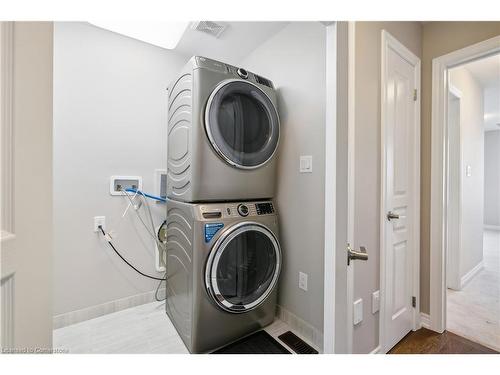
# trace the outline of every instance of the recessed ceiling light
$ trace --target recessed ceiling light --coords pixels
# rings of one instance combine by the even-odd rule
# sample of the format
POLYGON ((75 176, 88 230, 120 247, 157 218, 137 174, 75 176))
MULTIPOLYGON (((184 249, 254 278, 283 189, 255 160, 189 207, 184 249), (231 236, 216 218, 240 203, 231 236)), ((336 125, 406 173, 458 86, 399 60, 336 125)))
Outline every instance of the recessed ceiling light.
POLYGON ((190 22, 166 22, 144 21, 112 20, 94 20, 89 22, 94 25, 120 34, 129 37, 167 49, 173 49, 176 47, 180 40, 189 23, 190 22))

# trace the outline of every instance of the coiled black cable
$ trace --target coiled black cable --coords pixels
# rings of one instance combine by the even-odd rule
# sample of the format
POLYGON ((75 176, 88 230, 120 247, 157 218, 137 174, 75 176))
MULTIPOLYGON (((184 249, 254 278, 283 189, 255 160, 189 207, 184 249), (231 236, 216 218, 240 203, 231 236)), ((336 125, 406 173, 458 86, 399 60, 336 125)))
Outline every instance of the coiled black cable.
MULTIPOLYGON (((154 280, 163 281, 167 281, 166 276, 165 278, 161 278, 149 275, 144 273, 139 270, 129 262, 120 254, 111 241, 107 236, 106 238, 106 233, 100 224, 99 227, 98 227, 102 233, 104 237, 110 246, 114 251, 127 265, 133 269, 138 273, 143 276, 154 280)), ((157 290, 157 292, 159 288, 158 286, 157 290)))

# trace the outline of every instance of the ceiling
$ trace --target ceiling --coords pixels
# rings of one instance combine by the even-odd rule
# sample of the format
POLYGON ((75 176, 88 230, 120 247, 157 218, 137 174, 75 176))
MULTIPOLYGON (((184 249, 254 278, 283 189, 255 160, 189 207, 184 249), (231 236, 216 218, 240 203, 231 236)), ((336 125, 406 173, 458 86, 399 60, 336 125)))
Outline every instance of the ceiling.
POLYGON ((498 54, 493 56, 475 61, 467 64, 465 67, 474 77, 484 90, 484 111, 485 131, 496 130, 500 130, 500 117, 500 54, 498 54))
POLYGON ((261 44, 286 26, 289 22, 216 22, 227 27, 218 38, 200 31, 188 27, 182 37, 175 50, 180 53, 187 56, 199 55, 236 65, 261 44))
POLYGON ((485 89, 487 88, 498 87, 500 86, 500 54, 495 55, 469 63, 465 66, 468 71, 472 74, 481 86, 485 89))

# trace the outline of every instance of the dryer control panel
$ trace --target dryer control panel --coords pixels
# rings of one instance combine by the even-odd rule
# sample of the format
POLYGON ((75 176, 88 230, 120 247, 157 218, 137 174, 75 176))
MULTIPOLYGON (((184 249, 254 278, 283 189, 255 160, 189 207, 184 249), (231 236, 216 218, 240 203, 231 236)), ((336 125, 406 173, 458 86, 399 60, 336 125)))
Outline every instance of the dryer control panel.
POLYGON ((214 60, 204 57, 200 56, 196 56, 195 59, 197 66, 201 68, 232 75, 236 78, 246 80, 272 88, 274 88, 272 81, 247 70, 241 67, 237 67, 214 60))

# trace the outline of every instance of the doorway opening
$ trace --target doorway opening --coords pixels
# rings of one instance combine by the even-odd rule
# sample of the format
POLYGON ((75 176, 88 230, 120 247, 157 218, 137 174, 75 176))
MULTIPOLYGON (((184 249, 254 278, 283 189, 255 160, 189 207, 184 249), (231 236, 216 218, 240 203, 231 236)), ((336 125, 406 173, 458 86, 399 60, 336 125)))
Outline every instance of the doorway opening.
POLYGON ((500 350, 500 334, 498 298, 500 294, 500 265, 499 261, 500 247, 500 124, 500 81, 500 55, 496 54, 449 69, 448 122, 448 158, 449 162, 448 177, 449 185, 448 194, 448 240, 446 270, 447 297, 446 304, 446 329, 496 350, 500 350))
POLYGON ((500 189, 499 167, 500 147, 491 147, 500 128, 500 103, 499 99, 500 79, 500 37, 496 37, 433 59, 431 209, 430 289, 430 328, 437 332, 449 331, 496 350, 500 350, 500 333, 498 297, 500 293, 500 270, 498 258, 500 251, 500 233, 497 226, 488 221, 499 219, 500 213, 497 196, 500 189))

